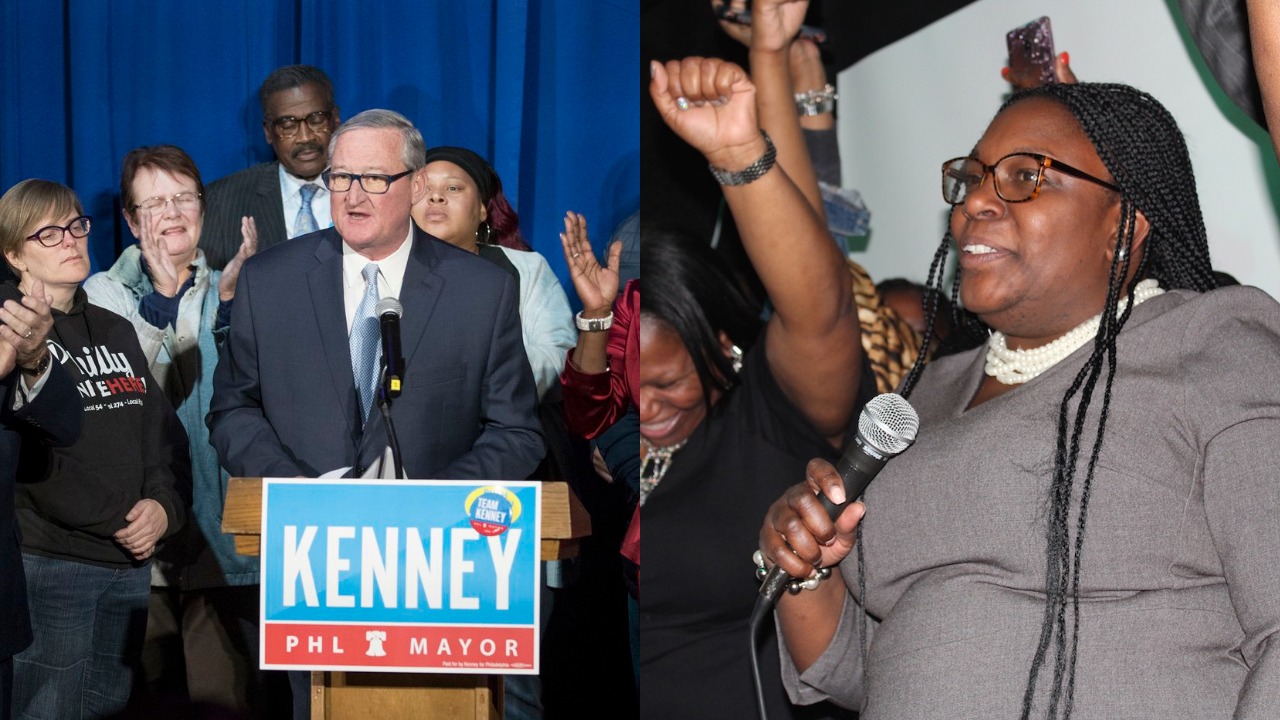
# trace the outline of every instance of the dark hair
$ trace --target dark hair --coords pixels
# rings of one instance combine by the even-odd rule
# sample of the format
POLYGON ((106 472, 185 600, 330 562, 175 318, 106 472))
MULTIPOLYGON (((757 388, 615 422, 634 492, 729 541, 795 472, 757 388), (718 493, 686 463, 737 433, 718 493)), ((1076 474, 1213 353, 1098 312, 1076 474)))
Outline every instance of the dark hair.
MULTIPOLYGON (((1079 582, 1084 535, 1094 473, 1105 435, 1117 360, 1116 339, 1132 312, 1133 289, 1128 289, 1129 306, 1117 317, 1123 279, 1130 271, 1136 212, 1141 211, 1150 225, 1134 280, 1153 277, 1166 289, 1210 290, 1220 285, 1212 266, 1190 158, 1183 135, 1169 112, 1150 95, 1124 84, 1049 84, 1013 95, 999 111, 1037 97, 1056 102, 1073 114, 1121 191, 1117 252, 1111 266, 1108 293, 1091 354, 1060 402, 1056 448, 1048 511, 1045 594, 1046 600, 1041 632, 1025 688, 1021 718, 1030 718, 1035 688, 1051 643, 1055 644, 1052 681, 1046 717, 1070 717, 1073 703, 1079 622, 1079 582), (1105 370, 1105 379, 1096 433, 1084 472, 1074 538, 1070 528, 1071 501, 1087 414, 1105 370), (1068 601, 1074 615, 1069 642, 1066 621, 1068 601)), ((948 231, 934 258, 927 283, 935 305, 929 308, 924 343, 930 338, 946 257, 954 238, 948 231)), ((923 354, 905 381, 903 395, 909 395, 922 370, 923 354)), ((952 301, 958 302, 961 277, 958 269, 952 287, 952 301)), ((970 329, 984 329, 977 317, 967 313, 970 329)))
POLYGON ((737 284, 720 255, 706 243, 666 230, 641 228, 641 263, 645 270, 640 279, 642 317, 659 321, 678 334, 691 357, 702 385, 704 400, 710 407, 712 388, 729 389, 737 383, 737 374, 723 351, 718 334, 722 331, 745 352, 753 346, 761 329, 760 309, 737 284))
POLYGON ((513 249, 527 251, 531 249, 520 233, 518 214, 504 195, 501 179, 489 162, 480 155, 469 149, 455 146, 437 146, 427 150, 424 166, 437 161, 450 162, 466 172, 475 184, 481 201, 486 209, 488 228, 483 242, 504 246, 513 249))
POLYGON ((333 84, 325 72, 319 68, 309 65, 289 65, 277 69, 270 73, 259 88, 259 100, 265 117, 270 96, 278 92, 311 84, 321 88, 324 104, 331 109, 335 104, 333 84))
POLYGON ((198 169, 192 158, 182 149, 173 145, 141 146, 127 153, 122 162, 121 175, 121 202, 123 209, 137 222, 137 212, 134 207, 138 199, 133 194, 132 183, 141 170, 148 167, 158 171, 165 171, 172 175, 192 178, 196 184, 196 192, 200 194, 201 210, 205 210, 205 189, 198 169))

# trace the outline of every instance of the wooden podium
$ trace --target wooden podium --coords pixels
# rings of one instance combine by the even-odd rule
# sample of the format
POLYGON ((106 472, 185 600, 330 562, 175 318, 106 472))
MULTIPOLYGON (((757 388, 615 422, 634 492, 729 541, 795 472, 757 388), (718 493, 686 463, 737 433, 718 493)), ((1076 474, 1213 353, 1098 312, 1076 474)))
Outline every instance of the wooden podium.
MULTIPOLYGON (((503 716, 503 675, 319 671, 311 673, 311 720, 350 720, 370 718, 388 720, 429 717, 441 720, 501 720, 503 716)), ((542 560, 566 559, 577 555, 580 539, 590 534, 590 520, 585 508, 565 482, 543 482, 542 487, 542 506, 540 550, 542 560)), ((263 483, 261 478, 230 478, 224 510, 222 532, 232 535, 238 554, 257 556, 260 551, 260 539, 263 483)))

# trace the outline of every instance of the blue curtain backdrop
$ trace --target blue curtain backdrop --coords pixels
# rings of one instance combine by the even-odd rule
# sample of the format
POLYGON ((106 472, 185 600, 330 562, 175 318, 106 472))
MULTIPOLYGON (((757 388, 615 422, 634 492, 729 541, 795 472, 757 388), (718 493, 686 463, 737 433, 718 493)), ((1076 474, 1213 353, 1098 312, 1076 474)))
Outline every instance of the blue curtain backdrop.
POLYGON ((120 218, 119 162, 132 147, 164 143, 180 145, 195 159, 206 183, 273 156, 263 137, 257 88, 271 69, 296 62, 317 65, 332 77, 343 119, 375 106, 401 111, 421 129, 427 143, 466 146, 489 158, 502 178, 528 241, 549 260, 576 306, 558 239, 566 209, 586 214, 596 248, 601 250, 614 226, 639 206, 639 0, 499 0, 435 1, 209 0, 202 2, 123 0, 0 0, 0 191, 32 176, 63 182, 75 188, 95 221, 90 250, 96 270, 108 267, 122 247, 136 242, 120 218))

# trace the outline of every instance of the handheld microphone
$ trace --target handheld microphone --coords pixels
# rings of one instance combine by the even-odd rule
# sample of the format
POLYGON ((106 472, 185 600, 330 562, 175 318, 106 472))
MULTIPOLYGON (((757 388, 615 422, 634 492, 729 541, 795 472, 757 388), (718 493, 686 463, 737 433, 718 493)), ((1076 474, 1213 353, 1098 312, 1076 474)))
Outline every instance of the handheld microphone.
POLYGON ((404 360, 401 353, 400 330, 400 320, 403 310, 401 303, 395 297, 383 297, 376 303, 374 311, 379 319, 381 335, 382 358, 384 370, 381 385, 383 397, 388 400, 400 396, 404 370, 404 360))
MULTIPOLYGON (((846 502, 838 505, 832 502, 823 494, 819 493, 818 498, 833 522, 848 504, 855 501, 889 460, 904 451, 914 442, 919 425, 918 414, 904 398, 894 393, 884 393, 873 398, 866 405, 860 417, 857 435, 835 467, 844 482, 846 502)), ((775 603, 791 578, 776 564, 766 575, 759 592, 770 607, 775 603)))

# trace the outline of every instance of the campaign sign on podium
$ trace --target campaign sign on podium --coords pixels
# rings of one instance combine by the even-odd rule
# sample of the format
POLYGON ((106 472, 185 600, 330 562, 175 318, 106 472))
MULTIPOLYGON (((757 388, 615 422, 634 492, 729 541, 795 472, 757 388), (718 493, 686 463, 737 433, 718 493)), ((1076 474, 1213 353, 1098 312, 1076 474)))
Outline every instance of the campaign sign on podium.
POLYGON ((539 541, 541 530, 541 485, 534 482, 267 479, 263 480, 261 554, 261 668, 270 669, 535 674, 539 671, 539 541))

